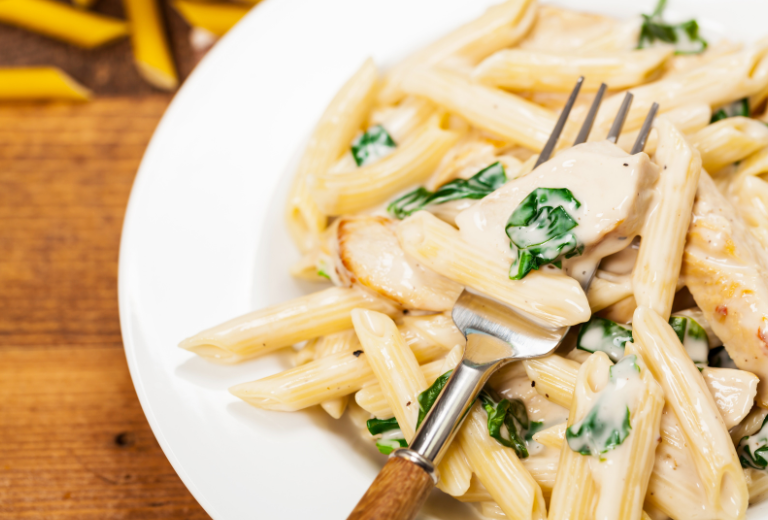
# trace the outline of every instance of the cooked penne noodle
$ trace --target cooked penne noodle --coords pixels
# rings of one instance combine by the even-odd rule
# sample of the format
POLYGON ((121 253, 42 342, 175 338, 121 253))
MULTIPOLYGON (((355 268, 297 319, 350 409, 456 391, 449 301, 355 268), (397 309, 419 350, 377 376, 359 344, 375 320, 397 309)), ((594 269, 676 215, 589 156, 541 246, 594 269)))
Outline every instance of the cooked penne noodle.
POLYGON ((433 66, 452 58, 466 60, 473 65, 497 50, 514 45, 518 41, 528 32, 536 16, 537 4, 534 0, 509 0, 490 8, 479 18, 457 29, 440 39, 410 56, 389 71, 378 96, 380 104, 394 104, 405 95, 402 88, 402 83, 415 69, 426 66, 433 66))
POLYGON ((705 493, 715 509, 733 518, 742 516, 748 505, 748 494, 741 465, 722 418, 719 413, 714 400, 697 368, 691 361, 674 331, 664 319, 651 309, 641 306, 635 312, 633 323, 634 344, 647 363, 649 368, 664 389, 667 402, 680 423, 681 429, 690 449, 695 466, 704 486, 705 493))
POLYGON ((746 436, 751 435, 760 430, 764 421, 766 416, 768 416, 768 410, 757 406, 755 406, 750 412, 745 419, 730 431, 731 437, 734 445, 738 445, 742 438, 746 436))
MULTIPOLYGON (((359 349, 360 344, 353 329, 329 335, 325 337, 316 345, 315 351, 315 359, 320 359, 335 354, 346 352, 353 352, 359 349)), ((321 407, 333 418, 338 419, 342 416, 347 406, 349 400, 349 396, 345 395, 321 403, 321 407)))
POLYGON ((140 75, 148 82, 155 87, 164 90, 175 90, 179 84, 176 69, 166 35, 163 16, 156 0, 124 0, 123 5, 130 23, 130 32, 135 64, 140 75))
POLYGON ((633 295, 633 288, 630 280, 623 280, 619 283, 608 280, 600 277, 600 272, 598 271, 597 275, 593 280, 587 292, 587 297, 592 314, 598 312, 624 299, 633 295))
POLYGON ((356 333, 391 409, 400 426, 406 440, 410 442, 415 432, 419 408, 418 397, 428 386, 425 378, 412 351, 408 347, 390 317, 380 313, 356 308, 351 314, 356 333))
POLYGON ((403 88, 410 94, 426 97, 436 104, 460 116, 475 126, 512 143, 521 145, 536 151, 541 151, 553 128, 556 120, 555 114, 518 96, 497 89, 474 83, 452 72, 433 69, 419 69, 412 72, 404 81, 403 88))
MULTIPOLYGON (((665 112, 664 117, 676 127, 681 132, 687 136, 694 134, 708 126, 712 116, 712 111, 709 105, 702 103, 693 103, 676 108, 665 112)), ((617 143, 625 151, 630 152, 639 134, 639 129, 622 132, 617 143)), ((644 151, 650 156, 655 153, 658 145, 658 131, 652 130, 648 138, 644 151)))
POLYGON ((313 173, 327 171, 344 152, 361 126, 373 102, 378 81, 378 73, 375 65, 370 58, 361 67, 344 85, 333 99, 314 128, 296 171, 289 194, 285 214, 289 232, 300 251, 307 252, 318 242, 321 232, 327 227, 327 217, 319 209, 310 194, 309 179, 313 173))
MULTIPOLYGON (((472 475, 469 488, 467 490, 463 495, 454 497, 461 502, 489 502, 493 500, 490 494, 477 477, 476 475, 472 475)), ((456 445, 459 443, 455 443, 452 445, 456 445)))
POLYGON ((585 79, 581 90, 589 92, 597 91, 601 83, 606 83, 610 89, 615 90, 628 88, 645 83, 659 74, 665 61, 673 52, 672 48, 659 47, 620 53, 602 54, 570 55, 521 49, 506 49, 493 54, 478 65, 472 73, 472 79, 487 85, 516 91, 559 92, 567 93, 571 91, 575 82, 583 75, 585 79))
MULTIPOLYGON (((685 104, 704 103, 716 107, 744 98, 764 89, 768 83, 768 39, 763 39, 740 52, 726 55, 709 63, 705 66, 693 68, 670 77, 630 89, 635 96, 624 126, 625 131, 633 130, 640 127, 653 102, 658 102, 662 113, 685 104)), ((618 94, 608 99, 601 105, 594 128, 590 135, 591 139, 602 139, 607 133, 614 117, 623 99, 623 94, 618 94)))
POLYGON ((399 328, 404 339, 415 353, 420 361, 435 359, 446 354, 457 346, 464 348, 466 340, 462 333, 457 329, 450 316, 443 314, 424 316, 406 316, 401 319, 402 323, 399 328))
POLYGON ((177 0, 172 3, 174 7, 191 26, 203 29, 207 31, 215 36, 220 37, 225 34, 249 12, 251 6, 217 3, 205 3, 186 0, 177 0))
POLYGON ((520 520, 534 520, 546 518, 546 504, 540 487, 517 457, 514 451, 501 445, 489 435, 487 425, 487 415, 478 402, 471 410, 457 436, 457 440, 460 444, 475 474, 494 500, 498 504, 509 519, 520 520))
POLYGON ((317 170, 313 176, 313 183, 310 188, 314 199, 321 211, 328 215, 339 215, 367 209, 386 201, 407 187, 427 179, 444 155, 456 142, 460 136, 459 132, 444 128, 443 116, 435 115, 410 138, 389 155, 376 162, 348 172, 334 173, 317 170))
POLYGON ((562 448, 565 436, 567 425, 566 423, 561 423, 534 434, 533 439, 541 444, 545 446, 559 449, 562 448))
POLYGON ((377 295, 354 288, 330 288, 273 306, 252 312, 203 331, 181 342, 180 347, 193 352, 210 361, 225 363, 234 363, 264 354, 295 343, 352 328, 351 311, 356 308, 367 308, 395 315, 398 311, 395 305, 377 295))
POLYGON ((337 354, 330 355, 262 379, 233 386, 229 390, 233 395, 258 408, 281 411, 296 411, 354 393, 366 384, 376 379, 366 356, 349 352, 342 352, 337 354))
POLYGON ((0 100, 32 100, 55 99, 78 101, 86 101, 91 97, 91 92, 60 69, 53 67, 19 67, 17 68, 0 68, 0 100))
POLYGON ((764 471, 751 468, 744 468, 748 488, 750 504, 761 502, 768 496, 768 474, 764 471))
POLYGON ((49 0, 3 0, 0 4, 0 22, 16 26, 87 49, 95 48, 112 42, 128 35, 128 26, 124 21, 110 17, 73 8, 63 3, 49 0))
MULTIPOLYGON (((414 354, 408 347, 394 323, 388 316, 372 311, 357 309, 352 313, 355 330, 371 365, 387 402, 395 417, 406 440, 410 442, 416 430, 419 407, 418 396, 429 387, 414 354)), ((438 467, 443 479, 441 489, 452 494, 463 494, 468 488, 472 472, 461 448, 450 448, 438 467)), ((461 358, 455 353, 452 359, 457 363, 461 358)), ((460 346, 455 351, 461 352, 460 346)))
POLYGON ((559 465, 560 452, 559 445, 556 449, 549 449, 540 454, 530 456, 522 460, 523 465, 533 478, 539 485, 545 498, 549 500, 556 481, 556 477, 559 465))
POLYGON ((561 274, 533 271, 524 280, 510 280, 507 275, 509 267, 495 256, 487 255, 462 241, 457 230, 429 213, 421 211, 403 221, 396 231, 402 247, 407 253, 438 273, 463 285, 468 286, 517 308, 553 326, 570 325, 586 321, 589 317, 589 307, 586 296, 576 280, 561 274))
POLYGON ((634 312, 637 307, 637 303, 633 295, 614 304, 599 312, 598 316, 618 323, 625 324, 631 323, 634 312))
POLYGON ((660 197, 656 207, 651 212, 642 232, 642 239, 637 259, 632 274, 634 297, 638 304, 652 309, 667 320, 670 316, 685 245, 686 235, 691 218, 691 213, 701 171, 701 161, 698 153, 689 146, 685 139, 674 126, 660 117, 656 123, 660 136, 655 159, 661 170, 658 186, 660 197))
MULTIPOLYGON (((627 370, 639 370, 635 377, 616 374, 616 378, 627 381, 623 391, 628 394, 621 402, 627 411, 628 432, 621 444, 598 455, 586 455, 573 450, 567 441, 562 447, 558 473, 550 504, 550 520, 575 518, 636 519, 641 518, 644 498, 654 463, 654 453, 659 435, 659 423, 664 404, 663 393, 638 353, 629 351, 635 358, 627 370)), ((601 391, 618 392, 607 388, 610 379, 614 378, 610 360, 606 354, 599 352, 592 355, 580 368, 568 422, 568 427, 573 427, 596 410, 600 413, 618 413, 616 410, 602 408, 599 399, 601 391)), ((605 427, 610 429, 615 422, 609 418, 605 427)))
MULTIPOLYGON (((372 383, 363 388, 355 394, 355 399, 358 405, 376 417, 382 419, 393 417, 393 412, 387 401, 384 393, 380 384, 376 383, 372 383)), ((425 364, 420 367, 429 386, 440 376, 450 370, 454 369, 456 365, 460 362, 463 354, 463 347, 458 345, 448 353, 445 358, 436 360, 425 364)))
POLYGON ((571 408, 573 394, 580 365, 578 362, 567 359, 555 354, 545 357, 523 361, 522 363, 528 376, 535 384, 536 390, 552 402, 567 409, 571 408))
POLYGON ((717 122, 710 125, 691 136, 691 143, 701 153, 702 167, 709 172, 715 173, 728 165, 744 159, 760 149, 768 146, 768 127, 763 123, 744 117, 730 117, 717 122))
POLYGON ((705 492, 703 483, 698 474, 691 455, 691 448, 686 445, 686 440, 681 431, 679 422, 667 405, 663 411, 661 423, 661 433, 662 441, 656 451, 656 459, 646 495, 645 507, 649 510, 656 510, 675 520, 709 520, 717 518, 731 519, 738 518, 731 515, 724 514, 712 505, 705 492))

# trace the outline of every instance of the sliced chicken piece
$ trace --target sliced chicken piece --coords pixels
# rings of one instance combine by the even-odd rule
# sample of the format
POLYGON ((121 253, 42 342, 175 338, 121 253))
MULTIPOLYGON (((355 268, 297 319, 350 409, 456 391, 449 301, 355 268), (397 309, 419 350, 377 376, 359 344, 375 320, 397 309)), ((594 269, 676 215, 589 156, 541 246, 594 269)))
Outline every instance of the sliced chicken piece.
POLYGON ((682 275, 685 283, 715 334, 721 339, 729 355, 740 369, 750 371, 760 378, 756 400, 761 406, 768 407, 768 266, 761 248, 728 200, 719 192, 711 178, 702 171, 683 261, 682 275))
POLYGON ((341 217, 337 226, 339 271, 340 279, 365 286, 401 304, 407 309, 414 309, 430 311, 443 311, 450 310, 464 287, 430 270, 407 256, 401 247, 393 230, 394 221, 383 217, 369 216, 341 217))
POLYGON ((511 181, 455 218, 463 239, 476 246, 511 259, 513 255, 505 229, 510 216, 529 194, 538 188, 567 188, 581 205, 572 215, 578 225, 572 229, 579 243, 587 248, 582 255, 563 262, 566 273, 577 278, 591 273, 601 259, 627 247, 641 230, 645 215, 653 200, 653 187, 659 175, 658 168, 645 153, 630 155, 607 141, 582 144, 561 152, 529 174, 511 181))

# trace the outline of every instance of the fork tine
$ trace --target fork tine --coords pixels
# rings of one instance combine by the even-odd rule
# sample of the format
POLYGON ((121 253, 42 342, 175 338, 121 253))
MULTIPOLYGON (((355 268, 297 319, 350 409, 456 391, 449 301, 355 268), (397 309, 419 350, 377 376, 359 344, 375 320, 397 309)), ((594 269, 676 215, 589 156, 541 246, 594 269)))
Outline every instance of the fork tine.
POLYGON ((586 142, 591 130, 604 94, 607 88, 607 84, 602 83, 595 97, 584 122, 574 143, 574 146, 586 142))
POLYGON ((632 103, 633 97, 633 93, 627 92, 622 103, 611 128, 607 136, 607 140, 615 144, 617 141, 632 103))
POLYGON ((534 168, 545 162, 550 158, 564 127, 565 123, 577 97, 584 80, 583 76, 578 79, 574 88, 571 93, 567 102, 561 113, 559 118, 547 142, 541 152, 534 168))
POLYGON ((646 117, 631 151, 630 154, 633 155, 643 151, 652 126, 652 123, 659 108, 659 103, 654 102, 646 117))

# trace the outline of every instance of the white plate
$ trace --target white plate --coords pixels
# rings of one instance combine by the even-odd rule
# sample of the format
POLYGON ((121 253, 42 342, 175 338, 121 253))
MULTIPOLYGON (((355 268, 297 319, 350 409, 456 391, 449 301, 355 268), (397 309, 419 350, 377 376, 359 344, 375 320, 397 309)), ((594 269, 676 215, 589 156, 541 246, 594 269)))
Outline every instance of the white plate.
MULTIPOLYGON (((322 413, 283 413, 258 410, 237 400, 225 390, 233 384, 266 376, 286 367, 285 360, 274 356, 233 367, 213 366, 176 347, 181 339, 218 322, 298 295, 310 289, 289 278, 286 267, 297 257, 284 230, 282 213, 289 177, 302 143, 333 94, 367 56, 372 55, 380 66, 387 66, 451 28, 480 14, 494 0, 266 0, 224 38, 189 78, 169 108, 149 146, 136 179, 123 230, 119 279, 120 316, 127 358, 138 396, 158 441, 176 471, 206 511, 216 520, 249 519, 344 519, 377 473, 383 458, 349 431, 346 421, 334 421, 322 413)), ((696 16, 709 33, 725 33, 729 27, 736 38, 754 39, 765 33, 768 5, 758 0, 706 0, 670 0, 669 19, 696 16)), ((623 17, 651 11, 655 0, 622 3, 615 0, 560 0, 556 4, 623 17)), ((438 497, 427 509, 424 518, 471 518, 471 508, 438 497)), ((768 518, 768 506, 752 513, 749 519, 768 518)))

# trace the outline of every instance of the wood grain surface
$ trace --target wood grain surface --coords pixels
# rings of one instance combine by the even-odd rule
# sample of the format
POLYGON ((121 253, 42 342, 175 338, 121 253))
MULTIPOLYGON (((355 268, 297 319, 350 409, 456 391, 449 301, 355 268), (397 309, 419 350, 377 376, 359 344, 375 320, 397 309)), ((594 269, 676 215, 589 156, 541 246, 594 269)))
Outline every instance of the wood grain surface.
POLYGON ((121 342, 116 294, 118 247, 123 216, 132 182, 146 145, 169 100, 165 95, 139 98, 107 98, 81 105, 0 106, 0 519, 196 519, 209 518, 180 481, 154 439, 139 404, 129 376, 121 342))
POLYGON ((403 458, 391 457, 387 462, 349 516, 347 520, 413 520, 418 513, 434 486, 434 482, 427 472, 412 462, 403 458))

